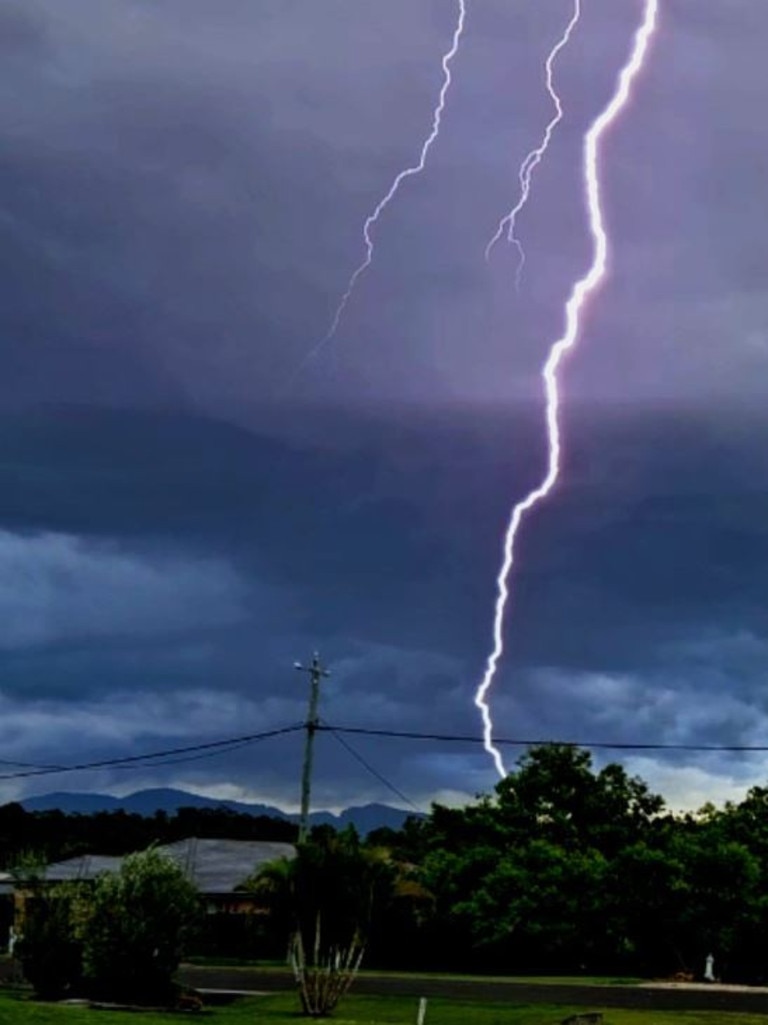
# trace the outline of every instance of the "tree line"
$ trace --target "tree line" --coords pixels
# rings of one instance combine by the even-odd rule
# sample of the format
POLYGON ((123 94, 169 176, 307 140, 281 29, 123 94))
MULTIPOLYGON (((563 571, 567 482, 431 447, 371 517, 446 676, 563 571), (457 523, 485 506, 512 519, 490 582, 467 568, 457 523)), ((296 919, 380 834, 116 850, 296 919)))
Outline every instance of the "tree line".
POLYGON ((710 804, 693 814, 672 814, 641 778, 629 776, 618 763, 597 770, 588 751, 555 745, 532 748, 491 795, 458 810, 435 806, 425 821, 410 820, 400 832, 381 831, 368 837, 368 844, 386 845, 400 864, 415 866, 412 877, 423 895, 408 913, 400 907, 400 929, 382 921, 383 934, 373 937, 371 954, 390 965, 512 973, 542 972, 668 976, 682 971, 701 977, 707 956, 713 954, 717 974, 734 981, 766 982, 768 968, 768 787, 752 787, 743 801, 717 808, 710 804), (390 933, 398 934, 397 944, 388 943, 390 933))
POLYGON ((172 815, 160 811, 150 817, 120 810, 87 814, 67 814, 60 811, 28 812, 18 802, 0 806, 0 870, 11 870, 19 858, 31 855, 40 862, 53 862, 88 853, 108 855, 121 855, 145 849, 154 844, 169 844, 189 837, 296 842, 298 826, 286 820, 268 816, 254 816, 225 809, 182 808, 172 815))
MULTIPOLYGON (((549 744, 530 749, 493 793, 459 809, 434 805, 428 817, 408 819, 401 830, 379 829, 361 841, 351 829, 337 835, 329 826, 313 830, 314 849, 326 851, 323 871, 334 872, 332 851, 344 851, 344 877, 354 877, 350 865, 376 866, 375 908, 367 896, 365 962, 370 967, 511 973, 574 973, 667 976, 686 971, 701 976, 707 955, 714 955, 716 974, 733 981, 765 982, 768 978, 768 787, 753 787, 742 802, 706 806, 695 813, 673 814, 643 780, 629 775, 618 763, 596 768, 588 751, 549 744)), ((191 835, 293 841, 296 827, 287 822, 219 811, 183 809, 177 815, 148 818, 118 812, 84 816, 24 812, 17 804, 0 808, 0 857, 8 867, 20 852, 36 852, 50 860, 86 850, 118 854, 191 835)), ((283 950, 290 917, 278 900, 267 931, 259 934, 265 957, 283 950)), ((302 917, 313 889, 330 896, 333 885, 303 887, 302 917)), ((335 897, 322 915, 332 920, 335 897)))

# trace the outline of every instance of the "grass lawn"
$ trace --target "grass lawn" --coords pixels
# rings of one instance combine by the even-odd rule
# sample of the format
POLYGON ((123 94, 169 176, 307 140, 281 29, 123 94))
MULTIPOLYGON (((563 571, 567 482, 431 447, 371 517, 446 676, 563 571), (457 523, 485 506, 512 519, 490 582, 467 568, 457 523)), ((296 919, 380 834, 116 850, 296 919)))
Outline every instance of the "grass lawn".
MULTIPOLYGON (((81 1007, 39 1004, 16 995, 0 993, 0 1024, 5 1025, 169 1025, 191 1019, 187 1016, 151 1013, 96 1011, 81 1007)), ((527 1006, 469 1003, 436 999, 429 1002, 425 1025, 555 1025, 577 1009, 564 1006, 527 1006)), ((275 995, 266 997, 239 1001, 229 1006, 215 1008, 196 1020, 213 1025, 275 1025, 302 1021, 297 1014, 297 1004, 293 995, 275 995)), ((349 996, 330 1021, 338 1025, 412 1025, 416 1019, 417 1002, 412 999, 349 996)), ((659 1012, 611 1010, 604 1013, 604 1025, 767 1025, 765 1016, 716 1012, 659 1012)))

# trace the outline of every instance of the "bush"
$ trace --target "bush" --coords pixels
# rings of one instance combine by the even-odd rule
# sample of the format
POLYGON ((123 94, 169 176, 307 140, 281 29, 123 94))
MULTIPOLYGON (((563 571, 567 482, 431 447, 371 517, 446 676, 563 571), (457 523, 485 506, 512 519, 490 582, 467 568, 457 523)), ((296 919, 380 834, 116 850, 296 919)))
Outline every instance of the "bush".
POLYGON ((69 892, 61 892, 53 896, 36 895, 28 898, 22 935, 15 948, 15 955, 20 961, 25 978, 32 986, 37 996, 43 999, 58 999, 77 991, 82 981, 82 947, 76 933, 72 903, 78 899, 69 892))
POLYGON ((91 906, 84 928, 83 964, 91 993, 101 998, 137 1003, 165 1002, 172 998, 173 990, 172 980, 198 915, 199 905, 197 891, 174 861, 155 849, 126 857, 119 872, 102 875, 94 887, 91 906))

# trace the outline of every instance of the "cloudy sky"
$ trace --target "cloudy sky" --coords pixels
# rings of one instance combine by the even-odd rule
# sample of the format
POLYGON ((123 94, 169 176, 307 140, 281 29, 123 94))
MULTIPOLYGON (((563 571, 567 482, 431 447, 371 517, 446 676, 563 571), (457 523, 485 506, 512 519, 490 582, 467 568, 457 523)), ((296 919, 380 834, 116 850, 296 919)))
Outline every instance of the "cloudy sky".
MULTIPOLYGON (((4 759, 59 764, 204 742, 299 721, 307 688, 291 664, 317 647, 334 672, 324 685, 322 715, 335 724, 480 734, 472 698, 490 642, 493 585, 508 507, 541 478, 544 461, 539 367, 563 324, 563 298, 590 261, 579 164, 584 130, 607 101, 642 11, 640 0, 583 0, 583 17, 556 69, 566 114, 517 225, 528 256, 519 293, 514 290, 515 249, 499 246, 487 266, 482 253, 500 218, 516 201, 517 168, 551 115, 542 62, 570 16, 573 0, 470 0, 441 130, 423 175, 409 179, 377 225, 375 260, 352 297, 336 338, 298 374, 363 255, 361 225, 402 167, 412 164, 429 129, 458 7, 446 0, 0 0, 0 738, 4 759)), ((768 289, 768 207, 767 8, 763 0, 661 0, 660 27, 630 107, 603 146, 604 207, 612 238, 610 279, 588 310, 579 349, 564 369, 565 472, 556 494, 524 527, 504 658, 492 700, 499 735, 522 738, 709 744, 768 744, 768 289)), ((193 763, 2 781, 4 799, 56 789, 128 791, 157 783, 295 806, 300 754, 298 734, 193 763)), ((419 805, 488 790, 497 777, 478 746, 352 739, 364 756, 419 805)), ((680 806, 737 795, 768 776, 766 757, 692 753, 622 759, 680 806)), ((330 735, 318 738, 317 805, 393 799, 330 735)))

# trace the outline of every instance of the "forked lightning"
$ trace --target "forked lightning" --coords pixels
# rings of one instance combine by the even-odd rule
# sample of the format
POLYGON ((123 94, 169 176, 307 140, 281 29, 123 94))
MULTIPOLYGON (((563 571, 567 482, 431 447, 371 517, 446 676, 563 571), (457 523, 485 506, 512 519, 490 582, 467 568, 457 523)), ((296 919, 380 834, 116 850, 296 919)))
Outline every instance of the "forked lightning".
POLYGON ((563 335, 553 343, 542 371, 546 408, 546 431, 548 454, 546 474, 540 484, 513 507, 504 539, 502 563, 496 580, 497 592, 493 622, 493 647, 487 661, 483 677, 475 693, 474 701, 482 716, 484 745, 500 775, 505 777, 506 771, 500 751, 493 743, 493 725, 488 698, 504 649, 503 625, 509 598, 509 582, 514 563, 516 539, 526 515, 551 492, 559 476, 561 461, 561 435, 559 421, 559 389, 558 374, 564 355, 575 346, 579 336, 581 315, 588 299, 599 287, 607 272, 609 245, 602 209, 599 155, 603 138, 628 103, 634 81, 643 67, 657 23, 659 0, 644 0, 642 20, 636 32, 628 61, 620 71, 614 93, 607 106, 591 124, 584 138, 583 165, 585 195, 593 252, 592 262, 585 275, 575 282, 565 306, 565 329, 563 335))
POLYGON ((458 0, 457 18, 450 47, 441 60, 443 75, 438 100, 433 112, 431 130, 422 145, 418 161, 398 173, 387 192, 364 222, 362 233, 366 256, 353 273, 335 311, 330 327, 323 338, 309 351, 296 372, 300 373, 309 362, 313 360, 336 335, 343 315, 359 280, 372 263, 374 252, 373 231, 383 213, 394 198, 405 180, 423 172, 429 153, 439 134, 448 91, 452 82, 451 64, 459 49, 466 19, 466 0, 458 0))
POLYGON ((566 47, 581 16, 581 0, 574 0, 572 15, 563 33, 547 56, 545 63, 545 78, 546 88, 554 107, 555 113, 547 125, 539 145, 528 153, 519 168, 518 177, 520 188, 518 201, 499 223, 497 230, 486 247, 485 254, 486 262, 490 259, 492 249, 502 238, 506 229, 507 240, 516 247, 518 254, 518 263, 515 279, 516 288, 518 289, 525 260, 525 253, 516 234, 516 222, 518 216, 528 201, 533 173, 546 154, 554 132, 563 117, 563 109, 561 99, 554 87, 554 63, 560 51, 566 47))

